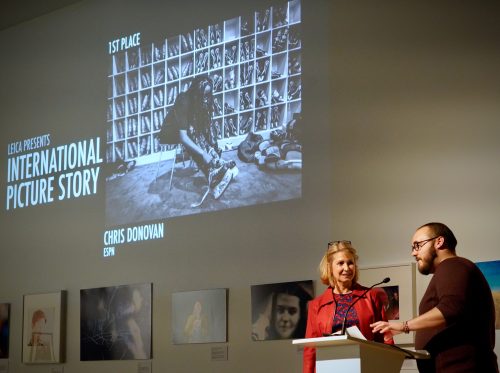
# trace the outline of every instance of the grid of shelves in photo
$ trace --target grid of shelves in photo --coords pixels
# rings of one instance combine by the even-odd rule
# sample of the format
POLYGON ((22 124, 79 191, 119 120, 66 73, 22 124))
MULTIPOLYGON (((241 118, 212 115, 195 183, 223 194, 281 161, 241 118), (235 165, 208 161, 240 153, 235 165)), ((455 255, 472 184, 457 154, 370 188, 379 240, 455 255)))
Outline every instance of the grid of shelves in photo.
POLYGON ((107 161, 141 159, 141 163, 157 162, 157 156, 151 157, 161 150, 158 137, 163 120, 180 92, 187 90, 193 77, 199 74, 207 74, 214 80, 214 110, 212 123, 221 148, 238 145, 249 131, 266 134, 291 120, 293 113, 301 112, 301 11, 300 0, 294 0, 265 8, 255 12, 201 28, 154 43, 127 50, 113 55, 109 80, 107 124, 107 161))

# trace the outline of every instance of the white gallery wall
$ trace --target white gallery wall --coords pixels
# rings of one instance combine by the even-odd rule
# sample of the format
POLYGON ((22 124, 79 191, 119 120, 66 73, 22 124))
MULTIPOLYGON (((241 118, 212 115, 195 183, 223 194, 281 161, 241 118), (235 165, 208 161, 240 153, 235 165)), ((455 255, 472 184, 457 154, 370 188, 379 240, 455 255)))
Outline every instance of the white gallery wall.
MULTIPOLYGON (((301 353, 287 341, 251 341, 250 285, 314 279, 317 295, 324 289, 318 280, 317 266, 329 240, 350 239, 358 249, 361 267, 411 263, 410 240, 415 228, 429 221, 442 221, 450 226, 459 240, 458 253, 477 262, 499 259, 497 233, 500 227, 499 169, 500 149, 500 26, 496 20, 500 5, 494 2, 418 1, 302 1, 303 73, 302 112, 305 119, 304 162, 301 199, 181 217, 167 221, 165 239, 120 246, 115 257, 103 258, 105 179, 101 179, 97 195, 31 208, 2 211, 0 225, 0 303, 11 303, 9 373, 48 372, 47 365, 26 365, 21 362, 23 295, 67 290, 66 357, 64 372, 138 372, 139 361, 80 362, 80 289, 152 282, 153 288, 152 372, 301 372, 301 353), (172 345, 171 292, 214 288, 228 288, 228 342, 219 344, 172 345), (228 347, 228 361, 210 361, 212 347, 228 347)), ((71 6, 0 32, 0 107, 2 183, 0 197, 6 201, 7 146, 10 142, 51 132, 68 141, 93 136, 92 129, 106 126, 108 42, 121 34, 165 32, 165 37, 268 6, 273 1, 261 0, 243 4, 226 0, 177 2, 150 0, 141 2, 84 0, 71 6)), ((429 280, 417 273, 416 287, 417 304, 429 280)))

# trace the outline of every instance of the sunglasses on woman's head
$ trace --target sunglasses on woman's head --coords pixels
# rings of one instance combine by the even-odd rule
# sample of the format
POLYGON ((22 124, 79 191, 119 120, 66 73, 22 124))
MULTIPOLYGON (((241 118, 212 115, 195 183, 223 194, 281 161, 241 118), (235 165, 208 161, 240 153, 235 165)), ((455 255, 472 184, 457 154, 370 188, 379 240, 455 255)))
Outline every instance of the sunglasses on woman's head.
POLYGON ((343 244, 351 244, 351 241, 347 240, 341 240, 337 241, 332 241, 328 242, 328 246, 330 247, 334 245, 343 244))

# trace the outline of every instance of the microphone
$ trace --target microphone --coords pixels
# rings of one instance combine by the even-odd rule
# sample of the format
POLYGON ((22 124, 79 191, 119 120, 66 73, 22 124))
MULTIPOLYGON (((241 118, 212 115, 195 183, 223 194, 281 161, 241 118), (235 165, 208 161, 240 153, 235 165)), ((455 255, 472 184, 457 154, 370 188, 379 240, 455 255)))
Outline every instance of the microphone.
POLYGON ((391 278, 387 277, 382 280, 382 281, 375 284, 374 284, 364 291, 362 295, 358 297, 355 301, 351 303, 347 309, 347 310, 342 323, 342 327, 340 335, 345 335, 346 332, 347 320, 348 313, 353 306, 362 298, 366 295, 366 293, 372 289, 374 287, 378 285, 390 282, 390 279, 391 278))

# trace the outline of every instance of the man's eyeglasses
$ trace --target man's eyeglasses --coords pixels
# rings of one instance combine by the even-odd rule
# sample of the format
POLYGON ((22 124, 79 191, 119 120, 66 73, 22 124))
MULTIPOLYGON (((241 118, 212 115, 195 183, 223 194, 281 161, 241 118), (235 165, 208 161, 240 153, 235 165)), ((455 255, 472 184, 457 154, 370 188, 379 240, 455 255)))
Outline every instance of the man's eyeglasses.
POLYGON ((332 241, 328 242, 328 247, 329 247, 340 244, 345 244, 350 245, 351 243, 351 241, 347 240, 340 240, 338 241, 332 241))
POLYGON ((419 251, 426 243, 435 239, 439 237, 440 236, 435 236, 435 237, 420 241, 414 242, 411 247, 411 251, 419 251))

